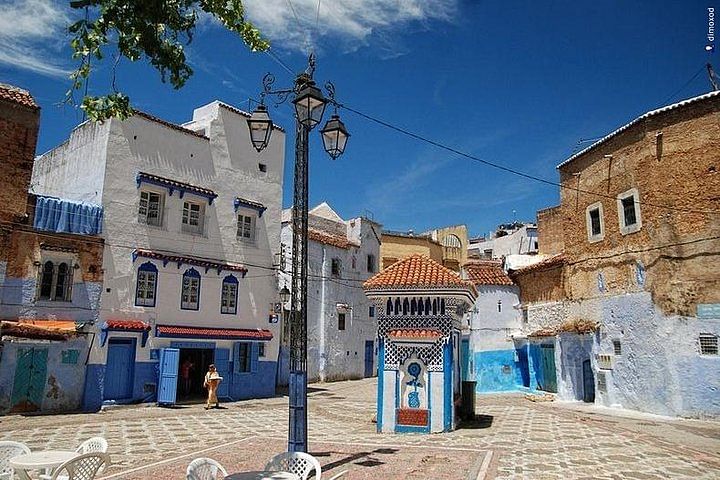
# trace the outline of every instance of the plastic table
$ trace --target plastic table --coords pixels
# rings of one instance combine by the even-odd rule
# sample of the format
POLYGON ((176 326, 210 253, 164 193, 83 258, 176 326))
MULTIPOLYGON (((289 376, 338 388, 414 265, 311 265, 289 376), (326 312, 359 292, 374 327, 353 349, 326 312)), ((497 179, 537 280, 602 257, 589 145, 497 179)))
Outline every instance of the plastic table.
POLYGON ((288 472, 268 471, 252 471, 250 472, 241 472, 228 475, 224 480, 300 480, 299 476, 293 473, 288 472))
POLYGON ((11 458, 9 461, 10 466, 14 469, 21 479, 26 480, 31 478, 26 471, 39 470, 51 470, 58 467, 67 461, 81 455, 75 451, 53 450, 46 451, 39 451, 21 455, 11 458))

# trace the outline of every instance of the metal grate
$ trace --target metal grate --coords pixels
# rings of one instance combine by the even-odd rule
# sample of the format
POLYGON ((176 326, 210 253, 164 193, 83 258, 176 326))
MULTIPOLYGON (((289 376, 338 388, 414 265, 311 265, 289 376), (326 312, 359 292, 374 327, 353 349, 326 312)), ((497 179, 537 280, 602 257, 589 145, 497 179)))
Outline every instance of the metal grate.
POLYGON ((597 375, 597 387, 599 392, 606 393, 607 391, 607 383, 606 376, 605 372, 598 372, 597 375))
POLYGON ((622 350, 621 341, 619 340, 613 340, 613 344, 614 354, 615 356, 619 356, 622 354, 622 350))
POLYGON ((700 334, 699 338, 700 350, 701 355, 718 355, 718 336, 711 334, 700 334))

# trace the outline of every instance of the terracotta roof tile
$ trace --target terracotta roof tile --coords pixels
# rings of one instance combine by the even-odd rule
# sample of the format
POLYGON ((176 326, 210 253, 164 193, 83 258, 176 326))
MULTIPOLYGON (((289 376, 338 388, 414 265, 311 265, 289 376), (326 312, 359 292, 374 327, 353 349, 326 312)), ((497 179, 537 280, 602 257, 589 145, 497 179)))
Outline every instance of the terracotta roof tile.
POLYGON ((208 269, 216 269, 220 271, 233 271, 240 272, 244 274, 247 272, 247 268, 240 264, 224 262, 220 261, 189 256, 183 256, 174 254, 159 252, 143 249, 137 249, 132 253, 136 257, 148 258, 170 262, 205 267, 208 269))
POLYGON ((477 285, 513 285, 512 281, 503 269, 500 262, 486 261, 476 261, 464 265, 464 269, 467 275, 469 281, 477 285))
POLYGON ((526 273, 564 265, 566 261, 566 258, 564 254, 558 254, 551 257, 545 259, 541 261, 518 269, 510 271, 510 275, 522 274, 526 273))
POLYGON ((137 172, 136 179, 139 185, 142 182, 147 182, 163 186, 169 188, 175 188, 184 191, 186 191, 207 197, 212 202, 218 195, 213 190, 179 181, 144 172, 137 172))
POLYGON ((388 335, 391 337, 400 338, 416 338, 418 339, 423 338, 427 339, 438 338, 442 337, 442 333, 435 329, 396 329, 388 331, 388 335))
POLYGON ((77 331, 75 321, 43 320, 30 320, 22 319, 18 321, 4 321, 0 322, 0 335, 6 335, 21 338, 52 340, 63 340, 80 335, 82 333, 77 331))
POLYGON ((308 229, 308 237, 310 240, 344 249, 348 249, 352 246, 359 246, 349 241, 346 237, 338 235, 332 234, 315 229, 308 229))
POLYGON ((405 288, 419 288, 432 287, 441 288, 456 287, 465 288, 475 293, 475 287, 469 282, 464 280, 456 273, 426 256, 414 254, 393 264, 364 283, 364 289, 405 288))
POLYGON ((274 338, 271 331, 264 329, 231 329, 211 328, 191 327, 163 325, 157 327, 157 332, 159 336, 174 337, 193 337, 216 338, 224 339, 225 338, 268 341, 274 338))
POLYGON ((151 326, 147 323, 139 320, 109 320, 105 322, 108 328, 118 330, 137 331, 141 331, 150 330, 151 326))
POLYGON ((30 93, 26 90, 10 85, 0 83, 0 99, 6 100, 20 105, 34 109, 38 109, 39 107, 30 93))

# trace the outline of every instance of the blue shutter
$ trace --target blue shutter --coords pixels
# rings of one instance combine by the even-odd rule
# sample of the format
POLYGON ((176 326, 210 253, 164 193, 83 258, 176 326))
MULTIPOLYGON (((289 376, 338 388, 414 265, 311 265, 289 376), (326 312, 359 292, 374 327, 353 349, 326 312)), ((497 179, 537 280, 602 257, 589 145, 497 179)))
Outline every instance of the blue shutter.
POLYGON ((240 354, 240 346, 241 342, 235 342, 233 345, 233 358, 232 356, 233 364, 233 373, 237 373, 239 372, 240 360, 239 356, 240 354))
POLYGON ((175 404, 176 400, 179 359, 179 349, 173 348, 165 348, 160 350, 160 370, 159 375, 158 404, 175 404))
POLYGON ((229 349, 224 349, 216 348, 214 355, 214 363, 218 373, 223 379, 219 385, 217 393, 218 397, 223 398, 229 397, 229 383, 230 379, 229 364, 230 358, 229 360, 230 353, 229 349))
POLYGON ((250 351, 251 358, 251 365, 250 372, 255 373, 257 372, 259 352, 259 346, 258 342, 251 342, 251 353, 250 351))

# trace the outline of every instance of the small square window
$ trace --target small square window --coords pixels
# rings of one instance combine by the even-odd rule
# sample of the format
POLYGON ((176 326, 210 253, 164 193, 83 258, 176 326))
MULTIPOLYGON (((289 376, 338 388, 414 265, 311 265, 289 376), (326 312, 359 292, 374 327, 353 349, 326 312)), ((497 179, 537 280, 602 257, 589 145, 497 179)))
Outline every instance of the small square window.
POLYGON ((372 273, 376 272, 376 263, 375 256, 371 254, 367 254, 367 272, 372 273))
POLYGON ((631 189, 617 196, 617 203, 620 231, 624 235, 639 231, 642 225, 640 211, 640 198, 637 189, 631 189))
POLYGON ((247 373, 251 371, 251 343, 247 342, 241 342, 236 345, 235 371, 238 373, 247 373))
POLYGON ((586 224, 588 240, 592 243, 600 241, 604 238, 604 231, 603 208, 601 202, 597 202, 587 207, 586 212, 586 224))
POLYGON ((622 355, 622 348, 621 341, 619 340, 613 340, 613 344, 614 354, 615 356, 619 356, 622 355))
POLYGON ((265 356, 265 344, 263 343, 259 343, 258 346, 258 355, 260 358, 264 358, 265 356))
POLYGON ((346 324, 346 314, 344 313, 338 313, 338 330, 343 331, 345 330, 346 324))
POLYGON ((253 215, 239 214, 237 218, 237 238, 244 242, 249 243, 255 243, 255 237, 256 217, 253 215))
POLYGON ((711 355, 718 356, 718 336, 713 334, 700 334, 699 338, 700 350, 701 355, 711 355))
POLYGON ((187 201, 183 203, 182 222, 182 232, 194 234, 202 234, 204 230, 204 206, 198 203, 187 201))
POLYGON ((375 317, 375 306, 371 305, 372 306, 369 306, 368 316, 371 318, 375 317))
POLYGON ((267 171, 267 165, 263 163, 259 163, 258 166, 260 172, 266 173, 267 171))
POLYGON ((163 219, 164 195, 158 193, 146 191, 140 191, 140 200, 138 214, 138 221, 141 223, 158 227, 162 226, 163 219))
POLYGON ((333 258, 331 261, 331 275, 334 276, 340 276, 341 274, 341 260, 337 258, 333 258))

